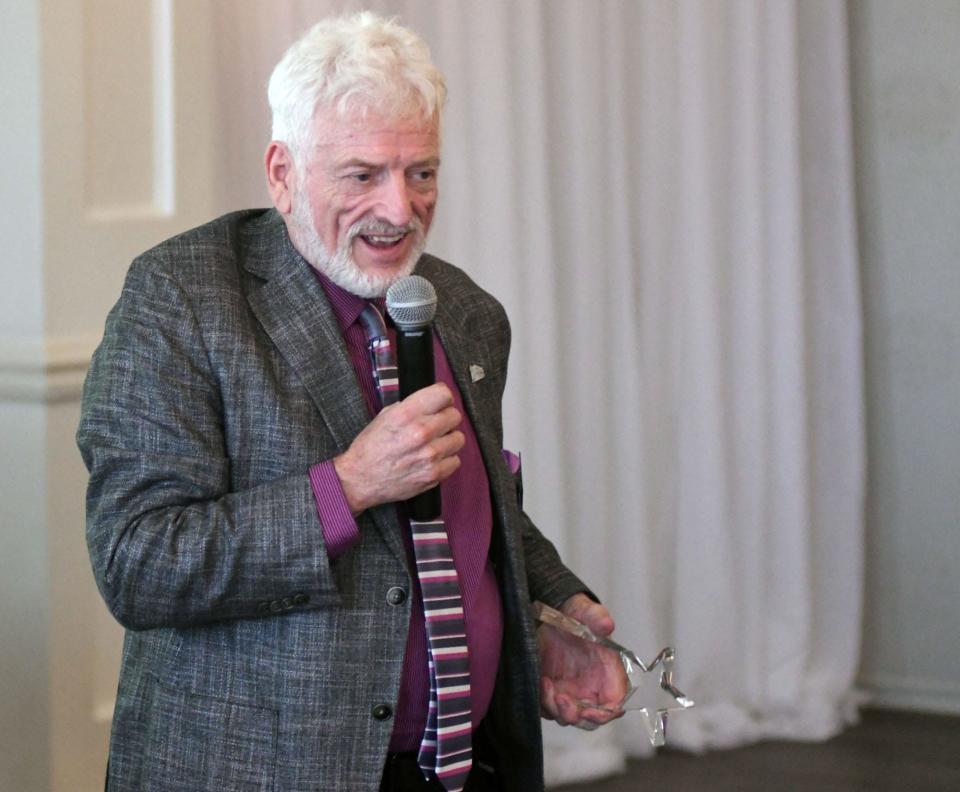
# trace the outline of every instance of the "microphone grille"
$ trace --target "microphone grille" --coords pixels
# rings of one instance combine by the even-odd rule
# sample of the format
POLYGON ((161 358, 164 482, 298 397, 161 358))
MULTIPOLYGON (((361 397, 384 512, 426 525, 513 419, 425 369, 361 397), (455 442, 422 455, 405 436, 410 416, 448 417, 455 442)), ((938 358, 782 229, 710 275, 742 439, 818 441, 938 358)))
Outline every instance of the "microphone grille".
POLYGON ((427 279, 418 275, 411 275, 395 281, 388 289, 386 295, 386 308, 388 313, 398 327, 405 329, 426 326, 433 321, 436 311, 437 299, 434 287, 427 279))

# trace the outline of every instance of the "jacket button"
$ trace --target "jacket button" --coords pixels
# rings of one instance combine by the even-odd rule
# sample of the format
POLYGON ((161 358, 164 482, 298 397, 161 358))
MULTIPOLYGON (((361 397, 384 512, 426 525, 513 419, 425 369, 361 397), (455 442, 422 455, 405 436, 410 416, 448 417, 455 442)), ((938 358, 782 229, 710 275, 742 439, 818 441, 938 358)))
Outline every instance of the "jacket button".
POLYGON ((305 605, 309 603, 309 596, 304 593, 300 592, 293 595, 293 601, 294 605, 300 606, 305 605))
POLYGON ((285 597, 281 600, 281 604, 284 610, 289 610, 294 607, 293 603, 293 599, 289 597, 285 597))
POLYGON ((392 715, 392 708, 386 704, 378 704, 373 708, 372 713, 373 717, 377 720, 381 720, 381 721, 389 719, 392 715))
POLYGON ((262 601, 257 604, 257 611, 260 613, 265 613, 269 611, 270 607, 270 601, 262 601))
POLYGON ((386 601, 393 606, 398 606, 404 603, 407 597, 405 590, 397 585, 387 590, 386 601))
POLYGON ((283 607, 280 600, 274 600, 270 602, 270 611, 274 613, 278 613, 282 611, 283 607))

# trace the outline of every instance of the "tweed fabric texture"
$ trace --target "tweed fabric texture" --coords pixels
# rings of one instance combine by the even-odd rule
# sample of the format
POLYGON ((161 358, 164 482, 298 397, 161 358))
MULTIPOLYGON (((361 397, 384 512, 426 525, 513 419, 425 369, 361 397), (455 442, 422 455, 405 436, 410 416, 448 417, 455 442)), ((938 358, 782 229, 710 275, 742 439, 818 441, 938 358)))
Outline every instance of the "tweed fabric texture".
MULTIPOLYGON (((77 440, 91 475, 87 495, 87 541, 97 585, 113 615, 127 628, 111 737, 109 790, 142 790, 377 790, 390 738, 392 709, 398 698, 410 606, 388 602, 386 591, 413 585, 395 509, 390 504, 359 515, 359 542, 335 561, 328 559, 308 473, 309 466, 342 453, 370 419, 335 320, 319 282, 291 245, 281 218, 272 210, 252 210, 226 216, 163 243, 134 260, 88 373, 77 440)), ((416 270, 433 283, 440 299, 435 327, 455 374, 487 468, 496 525, 491 549, 504 609, 504 636, 493 701, 482 728, 494 762, 506 769, 505 789, 525 792, 542 788, 537 661, 529 603, 533 597, 555 606, 584 587, 520 509, 512 476, 502 458, 501 402, 509 347, 509 326, 501 306, 456 268, 425 255, 416 270), (481 365, 488 375, 471 383, 469 365, 481 365)))

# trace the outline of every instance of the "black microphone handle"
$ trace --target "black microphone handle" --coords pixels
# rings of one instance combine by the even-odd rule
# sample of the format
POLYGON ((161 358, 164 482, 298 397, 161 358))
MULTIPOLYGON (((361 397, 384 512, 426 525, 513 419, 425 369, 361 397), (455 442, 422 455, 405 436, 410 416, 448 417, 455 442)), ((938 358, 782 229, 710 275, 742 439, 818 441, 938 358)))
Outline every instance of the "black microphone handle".
MULTIPOLYGON (((399 386, 401 399, 435 382, 435 372, 433 350, 433 334, 431 325, 425 325, 420 327, 403 329, 397 326, 396 339, 399 386)), ((440 486, 436 486, 415 496, 407 501, 408 516, 413 520, 421 522, 437 519, 441 516, 440 486)))

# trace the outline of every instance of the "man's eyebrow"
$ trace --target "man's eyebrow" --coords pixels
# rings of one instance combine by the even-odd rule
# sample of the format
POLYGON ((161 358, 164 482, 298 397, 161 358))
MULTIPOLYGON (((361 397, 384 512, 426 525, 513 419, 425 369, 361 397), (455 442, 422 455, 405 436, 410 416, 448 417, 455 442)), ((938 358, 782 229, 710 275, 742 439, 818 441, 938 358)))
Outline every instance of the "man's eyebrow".
MULTIPOLYGON (((386 166, 382 163, 370 161, 360 157, 352 157, 334 165, 337 170, 353 168, 357 168, 376 169, 386 166)), ((427 167, 436 168, 440 165, 440 157, 429 157, 422 160, 414 161, 407 169, 427 167)))
POLYGON ((383 167, 380 163, 376 163, 359 157, 355 157, 336 163, 336 169, 342 169, 358 167, 367 169, 383 167))

